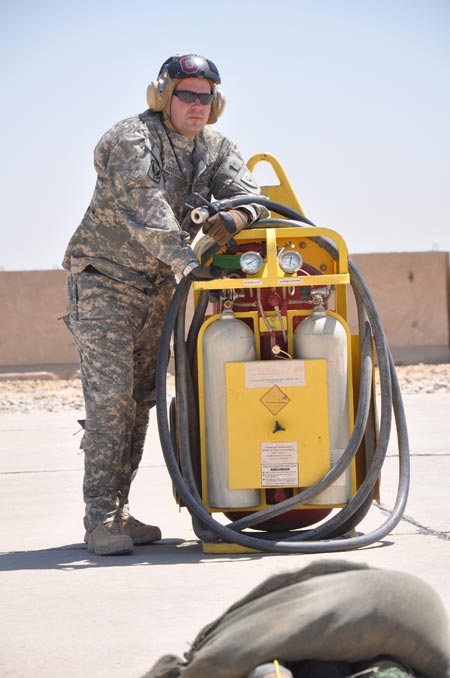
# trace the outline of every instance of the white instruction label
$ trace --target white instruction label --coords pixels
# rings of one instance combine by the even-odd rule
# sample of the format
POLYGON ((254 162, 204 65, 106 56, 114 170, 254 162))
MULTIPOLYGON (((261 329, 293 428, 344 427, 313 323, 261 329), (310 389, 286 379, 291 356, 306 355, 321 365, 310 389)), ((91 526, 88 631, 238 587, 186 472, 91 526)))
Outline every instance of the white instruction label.
POLYGON ((305 372, 304 361, 300 360, 283 360, 277 361, 271 360, 263 361, 247 362, 245 365, 245 388, 259 388, 270 387, 275 385, 287 387, 288 386, 305 386, 305 372))
POLYGON ((298 464, 293 464, 291 465, 276 466, 262 465, 262 474, 261 483, 263 487, 278 486, 298 486, 298 464))
POLYGON ((273 442, 261 443, 261 463, 262 487, 279 486, 294 486, 298 485, 298 465, 297 442, 273 442))
POLYGON ((288 464, 298 464, 297 447, 297 441, 290 442, 261 442, 261 464, 277 464, 281 465, 288 464))

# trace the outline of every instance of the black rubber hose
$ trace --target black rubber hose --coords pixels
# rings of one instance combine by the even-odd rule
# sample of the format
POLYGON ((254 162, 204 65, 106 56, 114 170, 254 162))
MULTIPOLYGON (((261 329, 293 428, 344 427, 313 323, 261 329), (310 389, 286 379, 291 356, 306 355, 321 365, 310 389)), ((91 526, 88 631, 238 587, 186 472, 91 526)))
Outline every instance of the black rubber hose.
MULTIPOLYGON (((353 434, 349 446, 337 465, 317 484, 304 490, 288 500, 251 514, 230 524, 229 528, 233 530, 240 530, 257 525, 261 522, 282 514, 300 504, 306 504, 308 500, 331 485, 347 467, 358 450, 362 440, 366 426, 370 402, 370 390, 372 371, 370 335, 365 339, 365 346, 361 350, 363 367, 361 377, 361 393, 369 395, 365 399, 360 398, 353 434), (367 359, 370 359, 367 368, 367 359)), ((325 522, 320 526, 319 533, 321 537, 327 537, 335 532, 340 533, 348 531, 361 520, 370 508, 373 492, 361 508, 360 503, 360 498, 347 505, 346 522, 340 526, 340 520, 335 518, 331 523, 325 522)), ((298 222, 290 222, 286 220, 271 219, 258 222, 258 227, 266 223, 271 226, 275 225, 280 226, 293 225, 298 227, 298 222)), ((209 247, 205 248, 205 256, 201 259, 206 261, 218 249, 213 242, 209 247)), ((296 532, 303 539, 315 535, 315 530, 296 532)), ((199 327, 200 317, 193 319, 191 326, 199 327)), ((361 330, 360 337, 365 334, 361 330)), ((198 331, 193 334, 197 335, 198 331)))
POLYGON ((195 355, 198 335, 206 312, 209 301, 209 292, 204 290, 200 294, 196 305, 186 341, 186 347, 190 369, 192 370, 194 366, 195 355))
MULTIPOLYGON (((256 525, 264 520, 280 515, 313 497, 331 485, 345 470, 358 450, 364 434, 369 406, 369 398, 360 400, 354 430, 348 450, 342 457, 337 465, 315 485, 306 489, 289 499, 249 515, 230 524, 229 528, 233 530, 240 530, 256 525)), ((204 312, 202 311, 193 320, 190 331, 195 327, 194 336, 198 336, 198 331, 204 312)), ((368 336, 365 343, 365 354, 370 360, 371 356, 370 337, 368 336)), ((177 387, 177 400, 187 386, 189 380, 183 379, 183 386, 179 391, 177 387)), ((371 379, 371 360, 369 366, 365 371, 366 378, 371 379)), ((184 445, 185 455, 181 458, 186 462, 190 455, 184 445)), ((323 534, 326 534, 326 523, 321 526, 323 534)), ((363 389, 363 393, 370 393, 370 383, 368 389, 363 389)), ((189 418, 189 426, 192 426, 193 419, 189 418)), ((180 378, 177 370, 177 385, 180 378)), ((354 507, 355 512, 359 507, 359 505, 354 507)), ((183 330, 179 336, 184 337, 183 330)), ((204 306, 205 299, 200 305, 204 306)), ((192 441, 191 433, 188 438, 192 441)), ((331 526, 335 528, 335 522, 331 526)), ((175 345, 179 345, 176 340, 175 345)))
MULTIPOLYGON (((399 487, 394 508, 388 520, 376 530, 368 534, 349 539, 336 541, 312 541, 297 543, 275 541, 271 542, 266 539, 260 539, 237 532, 230 526, 224 526, 213 519, 203 505, 193 486, 191 477, 188 488, 179 469, 168 430, 166 398, 166 371, 169 355, 163 344, 170 345, 170 340, 177 315, 183 305, 180 289, 187 281, 182 281, 174 294, 164 326, 157 369, 158 399, 157 408, 161 442, 168 469, 182 499, 190 511, 204 526, 209 528, 218 538, 262 551, 276 552, 313 553, 343 551, 361 547, 370 544, 386 535, 400 521, 406 502, 409 483, 409 463, 406 425, 397 378, 390 353, 386 349, 384 340, 378 341, 378 349, 382 356, 388 355, 389 373, 394 386, 394 410, 397 424, 399 445, 399 487)), ((256 199, 252 196, 251 200, 240 201, 232 206, 252 201, 257 201, 280 214, 306 223, 313 224, 285 206, 263 198, 256 199)), ((387 370, 383 366, 380 370, 380 382, 382 386, 382 425, 388 406, 383 404, 383 400, 390 400, 390 384, 383 386, 387 370)), ((362 500, 354 512, 358 512, 366 505, 370 495, 361 492, 362 500)), ((385 446, 384 441, 378 452, 378 462, 384 458, 385 446)), ((375 483, 379 474, 378 463, 374 463, 376 468, 372 469, 375 483)), ((361 282, 358 273, 354 270, 357 288, 361 282)), ((348 527, 349 517, 340 523, 348 527)), ((363 295, 367 290, 362 282, 363 295)), ((367 293, 363 303, 368 304, 367 293)), ((379 323, 375 311, 375 324, 379 323)), ((309 531, 310 535, 320 529, 309 531)), ((370 294, 369 297, 369 310, 374 311, 370 307, 370 294)), ((367 485, 373 485, 370 479, 367 485)), ((375 334, 380 334, 377 327, 375 334)))
MULTIPOLYGON (((201 491, 201 471, 200 448, 199 420, 198 416, 197 399, 194 389, 189 368, 185 340, 185 313, 179 313, 176 320, 174 338, 175 356, 176 392, 175 407, 177 422, 177 431, 183 430, 183 435, 177 437, 180 464, 183 476, 188 480, 191 491, 201 491)), ((189 289, 186 288, 184 297, 182 299, 182 305, 185 306, 189 289)), ((200 499, 200 494, 196 495, 200 499)))

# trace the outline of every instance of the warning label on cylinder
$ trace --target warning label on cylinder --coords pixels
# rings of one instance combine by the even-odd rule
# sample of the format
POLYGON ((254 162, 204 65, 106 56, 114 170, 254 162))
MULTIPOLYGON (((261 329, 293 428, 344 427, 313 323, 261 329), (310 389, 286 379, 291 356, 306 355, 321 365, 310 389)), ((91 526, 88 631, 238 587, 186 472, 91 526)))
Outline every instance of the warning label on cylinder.
POLYGON ((261 443, 261 483, 263 487, 276 486, 294 486, 298 485, 298 466, 297 441, 291 442, 273 442, 261 443))
POLYGON ((290 399, 278 386, 274 386, 260 398, 260 402, 274 415, 278 414, 290 401, 290 399))

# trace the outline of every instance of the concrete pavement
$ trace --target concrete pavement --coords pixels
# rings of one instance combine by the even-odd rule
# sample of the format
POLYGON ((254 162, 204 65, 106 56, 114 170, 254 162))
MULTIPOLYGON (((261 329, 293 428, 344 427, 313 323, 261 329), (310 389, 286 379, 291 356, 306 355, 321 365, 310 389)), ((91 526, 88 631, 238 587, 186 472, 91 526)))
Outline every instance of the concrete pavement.
MULTIPOLYGON (((172 497, 171 483, 162 458, 155 421, 151 424, 143 462, 132 492, 132 511, 139 518, 160 524, 164 538, 159 544, 137 547, 132 556, 98 557, 88 553, 83 543, 81 483, 83 460, 78 448, 81 434, 75 435, 82 412, 3 414, 0 419, 0 488, 2 500, 2 528, 0 538, 0 596, 2 631, 0 635, 0 674, 6 678, 60 678, 140 677, 163 652, 184 653, 198 630, 271 573, 300 568, 317 558, 343 558, 385 568, 398 569, 420 576, 439 592, 450 615, 450 394, 404 396, 410 436, 412 469, 411 492, 404 520, 382 542, 355 552, 327 555, 205 555, 196 541, 187 510, 179 511, 172 497)), ((396 483, 396 442, 392 438, 382 477, 382 506, 392 506, 396 483)), ((358 529, 365 533, 385 520, 383 510, 374 506, 358 529)))

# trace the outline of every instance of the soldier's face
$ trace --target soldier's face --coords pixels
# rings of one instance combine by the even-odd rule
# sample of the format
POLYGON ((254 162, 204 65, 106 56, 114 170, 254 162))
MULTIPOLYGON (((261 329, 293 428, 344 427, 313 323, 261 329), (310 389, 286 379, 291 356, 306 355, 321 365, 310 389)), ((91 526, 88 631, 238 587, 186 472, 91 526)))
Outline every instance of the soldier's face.
MULTIPOLYGON (((211 104, 203 105, 197 97, 193 103, 184 103, 177 96, 172 96, 170 109, 171 113, 170 118, 175 131, 184 136, 193 139, 204 127, 207 123, 211 108, 211 104)), ((193 92, 201 94, 211 92, 211 87, 210 82, 202 78, 186 78, 178 83, 175 90, 180 90, 193 92)))

